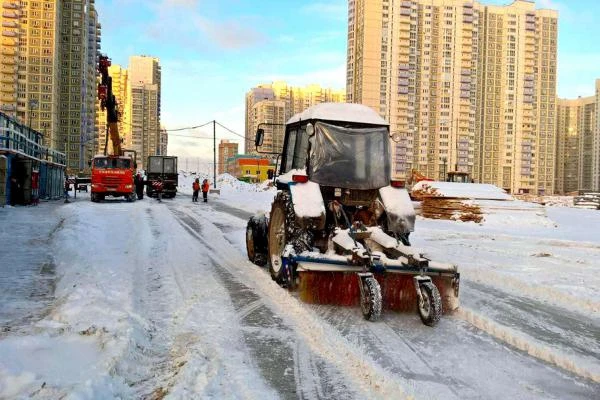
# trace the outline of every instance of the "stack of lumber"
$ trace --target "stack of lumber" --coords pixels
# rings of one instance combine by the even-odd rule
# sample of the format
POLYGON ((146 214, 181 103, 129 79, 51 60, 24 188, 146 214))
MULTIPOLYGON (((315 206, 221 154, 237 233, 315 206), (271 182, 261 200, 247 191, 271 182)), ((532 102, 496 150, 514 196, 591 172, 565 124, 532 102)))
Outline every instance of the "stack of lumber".
MULTIPOLYGON (((481 222, 484 218, 485 210, 497 208, 496 202, 501 203, 510 202, 515 200, 501 189, 493 185, 483 184, 429 181, 429 182, 422 181, 417 183, 412 189, 411 194, 412 198, 421 202, 421 215, 426 218, 481 222)), ((502 204, 497 207, 502 207, 506 204, 502 204)))

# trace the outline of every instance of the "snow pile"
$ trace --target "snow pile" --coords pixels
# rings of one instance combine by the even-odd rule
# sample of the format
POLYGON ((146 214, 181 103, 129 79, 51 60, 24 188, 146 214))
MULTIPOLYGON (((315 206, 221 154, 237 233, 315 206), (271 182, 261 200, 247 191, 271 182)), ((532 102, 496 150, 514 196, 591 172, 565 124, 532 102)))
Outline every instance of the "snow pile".
MULTIPOLYGON (((270 206, 276 194, 276 188, 272 186, 272 181, 268 180, 257 184, 244 182, 227 173, 225 173, 217 176, 217 188, 220 193, 209 193, 208 197, 209 201, 216 200, 228 205, 244 210, 250 213, 266 213, 270 211, 270 206)), ((192 183, 198 177, 201 183, 203 179, 207 179, 211 185, 211 191, 214 187, 213 182, 213 177, 206 174, 186 173, 180 172, 178 190, 179 195, 187 195, 191 197, 192 193, 192 183)))
POLYGON ((412 194, 421 197, 438 197, 464 199, 506 200, 512 200, 514 199, 503 190, 494 185, 487 184, 464 183, 433 181, 420 181, 413 186, 412 190, 412 194))

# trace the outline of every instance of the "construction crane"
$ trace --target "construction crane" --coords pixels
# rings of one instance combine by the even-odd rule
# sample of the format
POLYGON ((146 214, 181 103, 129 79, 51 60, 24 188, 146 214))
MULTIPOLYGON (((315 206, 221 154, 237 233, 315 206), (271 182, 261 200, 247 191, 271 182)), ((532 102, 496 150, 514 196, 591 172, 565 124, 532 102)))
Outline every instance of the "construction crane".
POLYGON ((118 120, 117 101, 112 89, 112 80, 108 70, 112 61, 105 55, 99 55, 98 71, 102 79, 98 87, 98 97, 101 109, 107 111, 107 142, 109 136, 112 144, 112 154, 107 154, 107 147, 105 143, 104 155, 96 155, 91 162, 92 171, 91 184, 91 201, 96 202, 104 200, 106 196, 123 197, 128 201, 135 201, 134 178, 136 166, 134 151, 132 156, 124 153, 132 153, 123 149, 118 126, 118 120))

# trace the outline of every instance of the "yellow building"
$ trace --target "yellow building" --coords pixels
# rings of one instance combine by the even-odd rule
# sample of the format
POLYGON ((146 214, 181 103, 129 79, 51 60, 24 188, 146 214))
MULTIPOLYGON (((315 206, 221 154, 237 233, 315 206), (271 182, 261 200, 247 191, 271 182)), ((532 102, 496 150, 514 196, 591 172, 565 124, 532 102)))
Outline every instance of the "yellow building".
POLYGON ((434 179, 443 179, 448 171, 454 170, 471 173, 476 181, 495 184, 513 192, 552 192, 554 173, 553 165, 555 116, 557 12, 548 10, 536 10, 533 1, 517 0, 507 6, 488 6, 475 1, 455 0, 349 0, 347 75, 347 101, 368 105, 389 121, 391 129, 398 139, 393 143, 393 175, 405 179, 413 168, 434 179))
POLYGON ((593 148, 596 124, 596 96, 567 100, 559 99, 557 105, 557 138, 556 157, 555 192, 561 194, 581 190, 593 191, 593 148))
MULTIPOLYGON (((346 102, 345 90, 336 90, 329 88, 323 88, 319 85, 315 84, 302 87, 293 87, 282 81, 278 81, 270 84, 262 84, 250 90, 246 95, 246 124, 245 128, 246 148, 246 153, 256 154, 254 147, 254 139, 258 123, 276 123, 282 125, 295 114, 303 111, 310 106, 326 102, 346 102), (256 107, 260 102, 266 102, 262 106, 256 107)), ((280 151, 283 145, 284 126, 271 126, 265 125, 265 145, 274 151, 280 151)))
MULTIPOLYGON (((118 126, 120 135, 123 139, 123 148, 128 149, 132 147, 131 129, 131 114, 129 98, 129 87, 128 70, 117 64, 113 64, 107 69, 112 79, 112 89, 117 101, 117 108, 119 115, 119 121, 118 126)), ((106 110, 103 111, 99 109, 99 100, 98 103, 97 123, 98 127, 98 137, 96 151, 97 154, 103 154, 106 145, 109 153, 112 147, 110 143, 107 144, 107 128, 106 123, 107 115, 106 110)))

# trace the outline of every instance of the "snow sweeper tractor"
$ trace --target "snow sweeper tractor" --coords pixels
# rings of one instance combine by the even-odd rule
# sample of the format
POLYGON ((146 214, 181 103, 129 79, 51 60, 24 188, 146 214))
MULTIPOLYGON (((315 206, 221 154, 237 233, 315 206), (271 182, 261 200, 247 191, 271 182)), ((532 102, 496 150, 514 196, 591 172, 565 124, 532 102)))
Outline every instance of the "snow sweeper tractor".
MULTIPOLYGON (((409 235, 414 229, 415 212, 403 182, 391 180, 390 132, 388 123, 371 109, 360 104, 324 103, 312 107, 294 116, 286 123, 284 143, 276 184, 278 190, 273 202, 269 216, 259 215, 251 217, 247 225, 246 240, 248 258, 257 265, 268 265, 271 278, 286 288, 298 290, 300 299, 310 303, 348 305, 359 305, 366 320, 376 320, 383 309, 407 311, 417 309, 424 324, 432 326, 439 320, 442 313, 458 308, 459 276, 456 266, 430 260, 419 250, 410 246, 409 235)), ((257 149, 262 143, 265 131, 259 128, 256 137, 257 149)))

